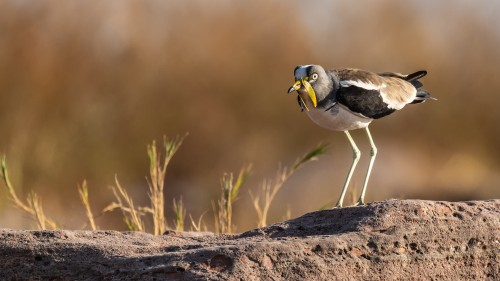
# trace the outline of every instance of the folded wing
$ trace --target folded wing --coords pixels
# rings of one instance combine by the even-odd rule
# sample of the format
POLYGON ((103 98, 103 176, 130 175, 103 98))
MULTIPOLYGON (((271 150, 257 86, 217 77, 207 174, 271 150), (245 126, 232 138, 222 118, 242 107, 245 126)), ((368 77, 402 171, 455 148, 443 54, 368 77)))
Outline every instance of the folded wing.
POLYGON ((378 74, 366 71, 355 69, 341 69, 335 71, 340 81, 340 88, 337 93, 337 102, 345 106, 353 112, 370 118, 377 119, 388 115, 403 108, 407 104, 412 103, 417 97, 417 90, 422 84, 417 80, 425 75, 426 71, 421 71, 406 75, 395 73, 389 73, 389 72, 378 74))

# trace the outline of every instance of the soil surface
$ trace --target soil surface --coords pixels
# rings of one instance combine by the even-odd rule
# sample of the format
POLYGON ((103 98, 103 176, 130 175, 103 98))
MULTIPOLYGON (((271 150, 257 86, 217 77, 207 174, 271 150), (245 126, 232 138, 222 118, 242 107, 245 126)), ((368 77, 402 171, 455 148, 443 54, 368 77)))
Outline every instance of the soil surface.
POLYGON ((298 218, 239 234, 231 235, 169 231, 161 236, 153 236, 146 233, 106 231, 27 231, 0 229, 0 280, 7 280, 500 280, 500 200, 460 202, 443 202, 412 200, 389 200, 356 207, 349 207, 313 212, 298 218))

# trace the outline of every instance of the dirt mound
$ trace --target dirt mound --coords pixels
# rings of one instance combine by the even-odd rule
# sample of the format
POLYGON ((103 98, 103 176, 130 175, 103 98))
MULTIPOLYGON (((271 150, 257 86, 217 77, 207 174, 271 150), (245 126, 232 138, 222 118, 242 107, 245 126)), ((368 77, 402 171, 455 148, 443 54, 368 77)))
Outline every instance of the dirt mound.
POLYGON ((396 279, 421 280, 500 280, 500 200, 461 202, 442 202, 411 200, 389 200, 361 206, 341 208, 310 213, 295 219, 235 235, 218 235, 210 233, 169 232, 157 237, 145 233, 105 231, 34 231, 0 230, 0 279, 15 280, 31 279, 40 280, 264 280, 388 280, 396 279))

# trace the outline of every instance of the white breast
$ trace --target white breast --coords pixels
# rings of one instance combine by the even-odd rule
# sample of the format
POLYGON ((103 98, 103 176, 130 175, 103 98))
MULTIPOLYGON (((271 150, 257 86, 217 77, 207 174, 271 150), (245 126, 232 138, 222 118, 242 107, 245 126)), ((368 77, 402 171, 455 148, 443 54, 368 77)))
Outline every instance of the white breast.
POLYGON ((341 131, 358 129, 367 127, 373 119, 369 118, 353 113, 343 106, 337 103, 334 107, 327 111, 313 107, 309 107, 310 111, 305 111, 311 120, 321 127, 331 130, 337 131, 341 131))

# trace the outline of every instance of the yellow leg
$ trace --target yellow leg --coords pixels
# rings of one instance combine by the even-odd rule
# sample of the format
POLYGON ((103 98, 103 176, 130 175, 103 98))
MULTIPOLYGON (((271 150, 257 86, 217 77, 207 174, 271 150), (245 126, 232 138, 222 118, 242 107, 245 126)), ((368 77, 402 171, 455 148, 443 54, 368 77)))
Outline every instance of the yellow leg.
POLYGON ((362 190, 360 197, 358 201, 358 205, 363 205, 364 203, 364 198, 368 182, 371 172, 377 153, 377 149, 374 143, 370 132, 368 128, 368 127, 365 128, 370 144, 371 148, 370 153, 370 160, 367 172, 365 178, 362 190))
POLYGON ((342 189, 340 197, 336 205, 338 207, 342 207, 342 205, 344 198, 346 192, 350 181, 356 166, 360 158, 361 154, 360 150, 359 150, 351 136, 349 132, 348 131, 344 131, 351 145, 353 152, 353 161, 342 189))

